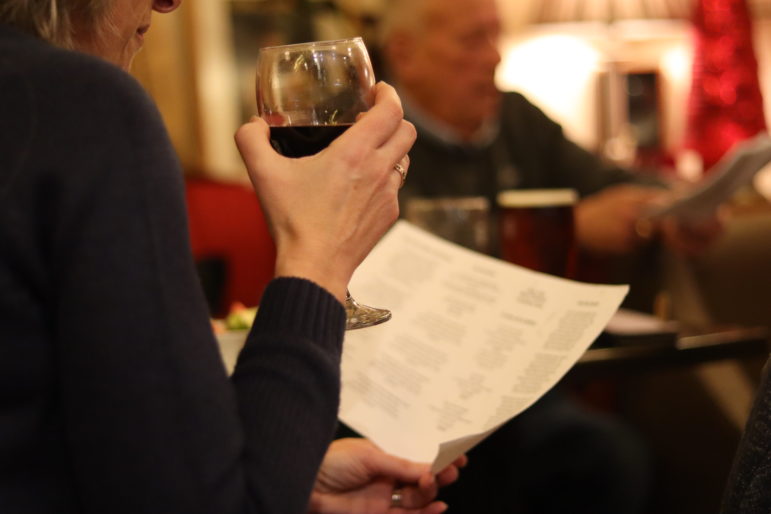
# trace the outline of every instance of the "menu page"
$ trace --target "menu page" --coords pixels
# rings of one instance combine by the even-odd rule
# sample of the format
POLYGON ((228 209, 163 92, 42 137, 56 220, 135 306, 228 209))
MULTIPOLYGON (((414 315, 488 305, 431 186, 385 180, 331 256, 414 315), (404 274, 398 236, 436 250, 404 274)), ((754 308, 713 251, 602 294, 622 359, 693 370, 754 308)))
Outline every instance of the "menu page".
POLYGON ((765 167, 771 160, 771 137, 763 131, 751 139, 739 143, 716 164, 705 180, 684 196, 667 205, 653 209, 647 216, 652 219, 660 218, 666 216, 673 216, 685 222, 698 222, 713 215, 715 211, 742 187, 751 182, 756 173, 765 167))
POLYGON ((432 235, 404 221, 399 221, 358 268, 349 287, 357 301, 392 310, 393 318, 382 325, 347 332, 343 353, 340 419, 390 453, 419 462, 431 462, 437 471, 485 438, 506 421, 519 414, 549 390, 571 368, 606 325, 628 291, 628 287, 586 284, 538 273, 466 249, 432 235))

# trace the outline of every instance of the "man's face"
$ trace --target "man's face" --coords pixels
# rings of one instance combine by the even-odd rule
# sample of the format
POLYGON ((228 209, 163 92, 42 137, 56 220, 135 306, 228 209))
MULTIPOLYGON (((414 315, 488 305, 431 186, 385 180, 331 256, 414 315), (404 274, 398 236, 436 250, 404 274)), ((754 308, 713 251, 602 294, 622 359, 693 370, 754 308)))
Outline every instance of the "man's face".
POLYGON ((407 69, 406 76, 400 77, 412 98, 428 113, 455 128, 464 136, 471 136, 483 122, 495 114, 500 100, 500 94, 494 84, 495 69, 500 61, 498 46, 500 31, 500 20, 495 0, 428 0, 426 29, 415 38, 410 54, 411 64, 407 69))

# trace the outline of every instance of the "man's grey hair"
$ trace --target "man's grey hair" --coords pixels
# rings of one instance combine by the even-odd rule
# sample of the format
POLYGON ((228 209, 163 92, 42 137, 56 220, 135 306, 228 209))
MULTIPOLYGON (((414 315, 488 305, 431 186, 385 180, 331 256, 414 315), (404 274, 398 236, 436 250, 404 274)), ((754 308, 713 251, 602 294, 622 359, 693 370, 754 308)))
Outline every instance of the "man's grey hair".
POLYGON ((0 5, 0 23, 5 23, 11 25, 59 46, 68 48, 72 46, 72 23, 74 14, 85 23, 93 24, 106 10, 113 0, 1 0, 0 5))

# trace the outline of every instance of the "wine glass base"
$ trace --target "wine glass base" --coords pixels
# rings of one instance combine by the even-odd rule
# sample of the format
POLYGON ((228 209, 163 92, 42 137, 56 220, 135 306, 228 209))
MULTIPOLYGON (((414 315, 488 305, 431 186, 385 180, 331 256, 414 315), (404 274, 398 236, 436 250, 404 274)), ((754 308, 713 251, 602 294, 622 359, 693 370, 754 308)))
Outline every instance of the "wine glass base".
POLYGON ((391 311, 384 309, 376 308, 360 304, 349 295, 346 299, 345 307, 346 313, 346 330, 350 330, 374 326, 389 320, 392 316, 391 311))

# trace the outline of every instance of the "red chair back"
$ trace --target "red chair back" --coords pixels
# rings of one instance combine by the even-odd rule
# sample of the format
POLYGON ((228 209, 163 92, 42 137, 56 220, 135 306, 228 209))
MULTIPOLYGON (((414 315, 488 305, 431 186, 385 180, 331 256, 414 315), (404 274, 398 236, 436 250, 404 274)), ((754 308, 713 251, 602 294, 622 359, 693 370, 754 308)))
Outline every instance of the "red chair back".
POLYGON ((192 251, 198 262, 208 259, 221 260, 224 265, 224 278, 219 302, 212 309, 212 315, 219 317, 225 315, 233 302, 240 302, 248 306, 254 306, 258 304, 264 289, 274 275, 275 257, 275 247, 258 201, 252 189, 244 185, 224 183, 201 179, 187 179, 186 184, 186 193, 192 251))

